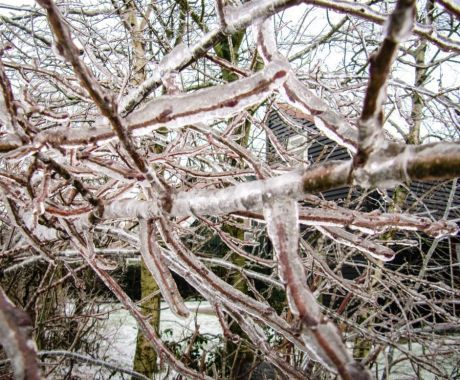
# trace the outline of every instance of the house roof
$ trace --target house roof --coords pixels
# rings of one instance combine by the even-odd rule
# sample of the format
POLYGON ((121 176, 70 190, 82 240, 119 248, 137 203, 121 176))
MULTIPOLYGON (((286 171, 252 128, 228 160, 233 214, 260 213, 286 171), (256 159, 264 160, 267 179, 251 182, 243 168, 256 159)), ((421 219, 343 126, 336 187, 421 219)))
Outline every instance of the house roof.
MULTIPOLYGON (((286 145, 289 138, 298 134, 305 136, 305 149, 308 149, 307 157, 311 164, 329 160, 346 160, 351 158, 350 152, 319 132, 312 121, 312 117, 297 111, 285 104, 277 104, 277 109, 271 111, 268 120, 268 126, 281 144, 286 145)), ((403 208, 417 214, 438 219, 446 217, 450 219, 460 219, 460 185, 455 181, 413 181, 408 188, 408 194, 403 208), (452 194, 452 186, 456 187, 452 194), (449 205, 449 211, 445 211, 449 205)), ((325 192, 321 194, 328 200, 335 200, 346 199, 349 195, 350 187, 344 187, 325 192)), ((385 206, 390 203, 383 200, 384 196, 378 196, 372 203, 376 203, 373 208, 385 206)), ((267 141, 267 157, 268 161, 276 155, 273 146, 267 141)), ((387 191, 388 201, 393 195, 393 190, 387 191)), ((355 193, 357 197, 360 192, 355 193)))

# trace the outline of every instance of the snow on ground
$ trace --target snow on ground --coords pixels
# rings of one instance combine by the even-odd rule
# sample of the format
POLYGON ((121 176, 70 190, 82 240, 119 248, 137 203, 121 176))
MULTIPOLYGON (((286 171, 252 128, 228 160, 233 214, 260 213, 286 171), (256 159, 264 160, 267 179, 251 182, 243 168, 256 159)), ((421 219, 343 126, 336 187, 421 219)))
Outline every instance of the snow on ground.
MULTIPOLYGON (((100 322, 100 328, 98 332, 105 339, 100 344, 98 357, 109 363, 122 368, 131 369, 133 362, 138 328, 135 320, 129 313, 117 304, 105 304, 103 309, 108 311, 108 318, 100 322)), ((185 304, 192 312, 190 317, 182 320, 172 314, 166 303, 161 303, 160 333, 169 341, 179 342, 193 334, 196 325, 201 335, 206 335, 210 340, 206 347, 207 351, 218 343, 218 336, 223 332, 216 316, 210 312, 211 308, 209 303, 200 301, 189 301, 185 304)), ((72 374, 75 379, 96 379, 100 380, 109 378, 114 380, 129 379, 129 375, 117 373, 111 376, 111 371, 105 370, 97 366, 80 363, 75 366, 72 374)), ((165 375, 161 373, 156 378, 163 379, 165 375)))
MULTIPOLYGON (((137 325, 133 317, 124 309, 119 309, 110 313, 109 319, 102 325, 103 333, 107 338, 103 349, 106 357, 114 359, 118 364, 129 368, 133 363, 137 333, 137 325)), ((160 331, 162 335, 166 334, 169 341, 180 341, 190 335, 195 331, 195 322, 199 327, 199 331, 202 335, 207 334, 215 336, 222 333, 221 327, 215 315, 209 313, 210 308, 209 303, 197 301, 186 302, 187 307, 193 311, 200 307, 199 313, 193 312, 189 318, 182 320, 172 314, 166 303, 161 302, 161 308, 160 331)))

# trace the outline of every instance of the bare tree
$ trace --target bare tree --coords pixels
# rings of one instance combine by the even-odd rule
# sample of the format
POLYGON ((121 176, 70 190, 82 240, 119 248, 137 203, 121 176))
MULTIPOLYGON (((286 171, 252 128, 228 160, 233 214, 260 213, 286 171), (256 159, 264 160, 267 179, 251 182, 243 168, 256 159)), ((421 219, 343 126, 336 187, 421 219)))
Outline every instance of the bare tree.
MULTIPOLYGON (((422 369, 444 378, 452 375, 440 358, 459 359, 452 342, 458 342, 458 288, 455 246, 450 246, 446 258, 436 253, 442 238, 459 230, 450 212, 455 205, 456 180, 452 181, 443 215, 420 215, 419 208, 407 204, 411 181, 435 180, 437 185, 460 176, 459 117, 459 83, 452 73, 458 70, 460 11, 455 2, 402 0, 387 2, 260 0, 226 2, 114 0, 93 5, 79 2, 37 0, 37 7, 1 7, 18 11, 10 16, 2 16, 0 182, 2 197, 2 270, 6 272, 41 261, 52 267, 62 264, 64 280, 78 282, 79 275, 66 252, 74 252, 108 288, 137 321, 140 330, 162 360, 181 375, 192 378, 237 377, 236 373, 189 366, 174 355, 147 318, 114 278, 104 256, 138 251, 169 307, 179 318, 190 314, 171 272, 183 278, 212 305, 227 339, 245 342, 258 361, 266 361, 290 378, 339 376, 344 379, 368 379, 383 373, 377 358, 387 356, 383 376, 389 376, 397 350, 418 375, 422 369), (317 131, 349 151, 350 160, 309 162, 307 157, 297 157, 267 126, 273 110, 285 116, 287 125, 298 124, 299 119, 312 121, 317 131), (340 204, 324 200, 320 193, 345 186, 359 189, 360 196, 340 204), (404 244, 416 242, 422 263, 395 264, 404 244), (245 291, 212 270, 212 266, 238 272, 247 284, 245 291), (279 162, 266 160, 265 136, 271 142, 279 162), (376 188, 380 195, 372 212, 363 205, 376 188), (387 193, 398 185, 406 188, 404 202, 387 193), (212 238, 231 255, 222 255, 209 249, 212 238), (352 266, 360 275, 348 279, 344 273, 345 266, 352 266), (424 355, 408 349, 414 341, 424 349, 424 355), (228 323, 237 323, 243 333, 236 337, 228 323), (224 227, 230 225, 245 233, 234 236, 224 227), (240 266, 231 261, 232 254, 245 258, 240 266), (282 296, 281 303, 270 296, 275 288, 282 296), (415 83, 405 78, 415 72, 415 83)), ((16 378, 40 378, 38 362, 19 325, 10 316, 15 309, 3 294, 0 310, 0 339, 12 363, 16 378)), ((304 132, 306 145, 314 143, 317 136, 304 132)))

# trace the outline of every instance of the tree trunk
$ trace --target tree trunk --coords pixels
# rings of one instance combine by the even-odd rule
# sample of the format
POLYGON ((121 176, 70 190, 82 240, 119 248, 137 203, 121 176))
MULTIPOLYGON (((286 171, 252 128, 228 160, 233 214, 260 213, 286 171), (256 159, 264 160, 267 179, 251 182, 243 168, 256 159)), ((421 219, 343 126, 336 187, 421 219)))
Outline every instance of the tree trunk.
MULTIPOLYGON (((153 297, 150 297, 152 294, 157 293, 159 289, 157 284, 142 259, 140 267, 141 277, 141 296, 142 298, 149 297, 147 301, 143 302, 142 307, 143 314, 150 317, 150 322, 157 332, 159 331, 160 317, 160 298, 159 294, 153 297)), ((137 336, 136 350, 133 369, 138 372, 141 373, 150 378, 157 370, 157 356, 156 352, 149 341, 144 336, 140 331, 137 336)))
MULTIPOLYGON (((147 62, 145 52, 145 41, 143 37, 143 32, 147 17, 142 18, 138 18, 135 4, 130 1, 123 0, 125 6, 122 10, 120 16, 123 19, 125 27, 128 31, 131 38, 133 58, 133 65, 132 82, 135 86, 141 84, 146 78, 145 66, 147 62)), ((158 285, 146 266, 143 260, 141 260, 140 269, 140 274, 141 298, 146 299, 141 306, 143 314, 149 318, 151 326, 159 333, 160 319, 160 297, 158 285), (156 296, 150 297, 157 292, 156 296)), ((137 336, 136 348, 133 366, 134 370, 150 378, 152 378, 157 369, 157 354, 153 346, 144 336, 140 330, 137 336)))

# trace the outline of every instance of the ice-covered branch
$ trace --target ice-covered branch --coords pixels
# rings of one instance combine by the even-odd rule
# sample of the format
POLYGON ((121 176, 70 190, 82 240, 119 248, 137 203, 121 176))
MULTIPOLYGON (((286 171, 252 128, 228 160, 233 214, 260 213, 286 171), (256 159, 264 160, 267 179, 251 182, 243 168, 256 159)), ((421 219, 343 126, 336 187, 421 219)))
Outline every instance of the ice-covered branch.
POLYGON ((161 293, 175 315, 182 317, 186 317, 189 315, 189 311, 185 305, 174 280, 168 268, 164 262, 162 255, 155 236, 154 222, 151 220, 139 219, 140 250, 145 264, 154 278, 160 289, 161 293))
MULTIPOLYGON (((356 128, 345 120, 341 115, 331 109, 329 105, 305 86, 291 71, 286 81, 280 89, 286 102, 306 115, 310 115, 317 128, 327 136, 340 145, 347 147, 352 153, 356 153, 357 149, 358 135, 356 128)), ((257 35, 258 51, 266 63, 270 62, 274 59, 287 61, 286 58, 280 56, 276 46, 275 34, 271 20, 267 19, 259 25, 256 31, 257 35)))
POLYGON ((93 243, 87 236, 86 241, 77 232, 74 227, 65 220, 61 220, 71 238, 72 243, 90 267, 130 313, 135 319, 148 340, 157 352, 160 358, 167 360, 168 363, 180 373, 194 379, 205 379, 212 380, 207 375, 197 373, 193 370, 188 368, 174 356, 158 336, 156 332, 134 303, 115 280, 104 270, 100 268, 97 262, 93 243))
POLYGON ((297 202, 287 198, 284 198, 268 193, 264 196, 264 216, 267 226, 267 232, 273 245, 278 263, 280 279, 287 288, 287 296, 291 311, 303 321, 307 326, 314 326, 318 324, 320 316, 319 308, 314 298, 311 293, 307 288, 307 282, 303 265, 298 254, 299 237, 298 214, 298 209, 297 202))
POLYGON ((334 367, 343 379, 350 380, 354 379, 358 376, 363 379, 370 379, 372 375, 358 365, 347 351, 339 332, 333 323, 322 317, 316 300, 308 287, 304 267, 298 252, 299 239, 298 210, 297 203, 291 199, 279 197, 274 197, 270 192, 264 195, 264 215, 267 225, 267 231, 273 245, 277 258, 280 278, 285 285, 289 307, 292 313, 300 319, 303 325, 303 338, 306 345, 318 360, 327 366, 334 367))
POLYGON ((386 98, 386 89, 391 67, 396 58, 399 45, 410 33, 413 27, 415 15, 415 0, 399 0, 393 12, 389 18, 384 40, 381 45, 378 51, 371 56, 370 61, 370 76, 366 94, 364 101, 361 117, 358 123, 359 127, 359 150, 357 158, 357 164, 362 165, 373 152, 385 148, 385 139, 382 127, 384 118, 383 111, 383 104, 386 98))
MULTIPOLYGON (((298 200, 302 199, 303 195, 329 190, 354 183, 366 187, 387 187, 395 184, 412 180, 445 179, 454 178, 460 176, 460 144, 450 143, 437 143, 418 146, 403 146, 390 144, 387 154, 368 162, 365 167, 352 171, 352 161, 331 161, 316 165, 310 168, 298 170, 273 178, 240 184, 222 189, 204 190, 194 190, 187 192, 180 192, 172 195, 170 216, 221 215, 239 211, 259 211, 263 209, 262 195, 269 192, 274 196, 287 197, 298 200)), ((126 199, 112 202, 105 205, 103 219, 135 218, 155 218, 160 214, 155 202, 126 199)))
MULTIPOLYGON (((232 8, 228 7, 226 14, 227 29, 232 27, 238 30, 240 25, 248 26, 244 23, 249 22, 249 17, 260 18, 265 18, 286 8, 302 3, 308 4, 364 19, 382 25, 386 22, 386 15, 373 10, 369 5, 359 2, 354 2, 347 0, 279 0, 266 1, 264 0, 254 0, 237 7, 232 8)), ((431 27, 417 22, 414 27, 414 33, 421 37, 426 39, 443 50, 460 51, 460 42, 442 35, 431 27)), ((439 2, 447 7, 445 9, 459 9, 449 0, 440 0, 439 2)))
POLYGON ((80 51, 71 36, 70 30, 61 13, 53 0, 37 0, 38 4, 42 6, 47 12, 47 17, 53 33, 57 50, 60 55, 71 64, 75 73, 82 85, 88 92, 102 114, 109 122, 110 126, 129 155, 140 172, 148 177, 149 182, 153 182, 153 177, 144 159, 138 153, 133 143, 125 122, 118 113, 117 106, 114 95, 110 92, 105 91, 89 68, 80 57, 80 51))
POLYGON ((200 262, 196 256, 187 249, 170 227, 170 222, 162 217, 159 229, 163 237, 164 242, 173 254, 169 256, 169 262, 170 268, 187 280, 193 287, 212 303, 221 303, 228 310, 241 310, 251 315, 255 318, 273 329, 290 341, 305 350, 307 343, 301 341, 294 335, 286 321, 278 316, 274 309, 266 303, 258 301, 239 291, 226 282, 221 279, 200 262))
MULTIPOLYGON (((456 223, 444 220, 432 221, 427 218, 419 217, 401 213, 385 213, 375 212, 365 213, 354 210, 350 210, 336 206, 332 208, 308 208, 302 207, 299 212, 299 222, 305 225, 314 226, 324 234, 337 242, 356 249, 362 252, 384 261, 392 260, 395 254, 392 250, 376 242, 355 235, 342 229, 343 226, 369 234, 382 233, 390 229, 395 228, 399 230, 415 230, 422 231, 430 235, 437 237, 448 235, 455 235, 458 231, 458 227, 456 223)), ((251 212, 237 212, 234 214, 258 220, 264 219, 259 213, 251 212)))
POLYGON ((302 208, 300 212, 300 218, 303 224, 340 227, 346 227, 366 233, 371 234, 382 233, 392 228, 396 228, 400 230, 415 230, 424 232, 434 237, 449 235, 455 235, 459 229, 456 223, 443 220, 433 221, 428 218, 402 213, 382 213, 377 211, 366 213, 348 209, 337 206, 331 209, 323 208, 302 208))
POLYGON ((49 262, 54 263, 54 254, 49 249, 41 240, 39 236, 27 226, 25 222, 21 216, 14 201, 5 194, 1 194, 3 195, 3 202, 7 212, 10 220, 13 225, 17 227, 21 231, 22 235, 30 244, 35 250, 41 254, 42 258, 49 262))
POLYGON ((299 0, 271 0, 251 2, 255 5, 249 9, 246 5, 235 7, 225 7, 224 10, 225 29, 220 28, 209 32, 202 37, 200 41, 189 47, 182 44, 176 47, 167 55, 162 59, 151 76, 137 88, 132 91, 123 101, 123 111, 129 113, 161 83, 161 73, 183 69, 199 58, 205 55, 209 49, 210 49, 221 40, 225 38, 227 33, 233 33, 243 29, 251 25, 254 20, 260 17, 267 17, 276 13, 290 6, 296 5, 302 1, 299 0))
POLYGON ((327 103, 317 96, 310 90, 295 76, 291 75, 282 87, 282 91, 287 102, 289 104, 300 111, 308 115, 312 115, 312 119, 316 127, 328 137, 340 145, 349 149, 353 153, 357 153, 358 133, 356 127, 351 124, 342 116, 333 110, 327 103))
POLYGON ((3 46, 0 46, 0 87, 3 99, 0 99, 0 111, 1 115, 0 118, 1 124, 5 125, 8 132, 14 132, 17 138, 18 138, 24 143, 28 142, 29 139, 24 130, 26 127, 24 120, 18 109, 18 105, 16 104, 11 84, 5 70, 2 59, 3 51, 3 46))
MULTIPOLYGON (((165 127, 173 129, 196 123, 208 122, 232 116, 245 109, 266 99, 272 92, 283 84, 287 77, 288 65, 282 62, 273 62, 260 72, 251 76, 229 84, 217 86, 187 94, 171 96, 165 96, 151 101, 128 116, 123 122, 129 132, 137 136, 145 135, 161 127, 165 127)), ((64 146, 86 146, 94 143, 99 144, 115 139, 117 135, 114 130, 107 125, 97 125, 93 127, 78 127, 74 128, 56 127, 40 133, 34 139, 35 144, 41 144, 46 143, 56 147, 64 146)), ((1 140, 5 146, 2 151, 7 150, 7 141, 1 140)), ((10 143, 14 148, 18 142, 14 141, 10 143)))
POLYGON ((316 226, 316 228, 326 236, 339 243, 353 248, 357 250, 367 254, 373 257, 383 261, 389 261, 393 260, 395 253, 394 251, 386 247, 368 240, 359 237, 338 227, 328 227, 316 226))
POLYGON ((81 362, 102 367, 116 372, 123 373, 131 377, 132 379, 149 380, 147 377, 135 371, 107 362, 107 361, 95 359, 89 356, 74 352, 61 350, 51 350, 49 351, 38 351, 37 355, 44 358, 49 357, 63 357, 71 360, 75 360, 81 362))
POLYGON ((11 362, 14 376, 16 380, 37 380, 42 379, 36 356, 35 344, 31 338, 32 328, 32 322, 29 316, 23 311, 14 306, 0 286, 0 345, 2 346, 11 362))

